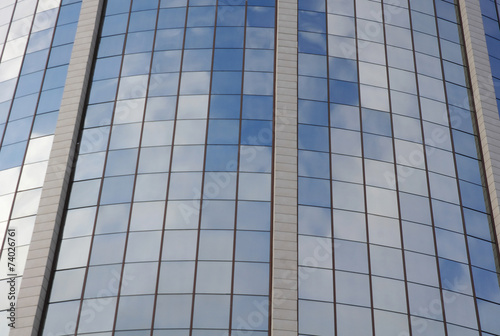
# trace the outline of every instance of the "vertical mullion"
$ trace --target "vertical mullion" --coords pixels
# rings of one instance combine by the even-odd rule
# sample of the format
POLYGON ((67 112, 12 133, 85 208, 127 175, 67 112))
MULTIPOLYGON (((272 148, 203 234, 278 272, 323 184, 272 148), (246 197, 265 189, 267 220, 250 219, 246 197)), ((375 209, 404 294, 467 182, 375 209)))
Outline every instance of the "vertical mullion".
MULTIPOLYGON (((157 0, 158 3, 155 26, 153 36, 153 44, 151 54, 148 77, 145 95, 144 100, 145 98, 138 148, 137 146, 138 151, 136 161, 135 172, 133 180, 132 194, 129 211, 126 236, 119 284, 113 326, 113 333, 115 333, 116 325, 121 298, 121 288, 126 261, 128 242, 130 231, 131 219, 134 206, 135 192, 138 175, 138 170, 142 143, 142 139, 144 132, 145 114, 149 93, 149 87, 151 80, 151 71, 153 63, 154 51, 160 7, 160 0, 157 0)), ((122 78, 121 75, 123 67, 123 61, 126 55, 125 51, 127 46, 129 30, 128 29, 132 12, 133 1, 132 0, 128 19, 126 37, 124 42, 120 73, 120 83, 122 78)), ((153 301, 153 313, 151 318, 153 326, 156 300, 156 294, 153 301)), ((109 153, 109 144, 111 140, 111 131, 110 133, 108 147, 106 156, 108 157, 109 153)), ((161 244, 160 246, 159 256, 161 259, 161 244)), ((118 96, 114 103, 115 107, 118 99, 118 96)), ((113 111, 113 120, 116 111, 113 111)), ((104 166, 104 171, 105 173, 106 166, 104 166)), ((159 264, 162 262, 160 258, 159 264)), ((87 273, 89 267, 87 265, 87 273)), ((111 122, 111 127, 114 125, 111 122)), ((117 94, 119 91, 117 87, 117 94)), ((104 175, 103 177, 103 183, 104 181, 104 175)), ((103 184, 102 182, 101 189, 103 184)))
POLYGON ((354 10, 354 14, 356 53, 356 64, 358 88, 358 103, 360 126, 360 135, 361 157, 363 176, 363 185, 364 203, 365 219, 366 241, 367 258, 368 268, 368 277, 370 289, 370 298, 372 326, 372 335, 375 335, 375 314, 372 276, 371 263, 370 243, 368 219, 367 195, 366 172, 364 149, 364 140, 362 116, 361 87, 359 65, 360 60, 359 57, 359 42, 357 10, 357 0, 353 0, 354 10))
MULTIPOLYGON (((98 205, 96 205, 96 214, 94 217, 94 227, 90 236, 91 238, 91 243, 89 249, 89 256, 84 272, 81 294, 79 300, 81 301, 78 310, 76 318, 75 333, 76 333, 78 326, 78 321, 81 309, 81 304, 85 290, 89 266, 90 254, 91 249, 95 232, 95 224, 97 217, 97 213, 98 205)), ((69 202, 69 196, 65 202, 65 210, 61 221, 60 236, 61 236, 56 245, 53 266, 50 274, 50 278, 53 279, 57 270, 56 267, 62 240, 62 234, 67 214, 67 210, 69 202)), ((78 130, 79 134, 73 157, 71 160, 72 169, 69 180, 71 181, 68 186, 67 195, 71 194, 72 185, 74 178, 76 163, 78 158, 79 146, 81 142, 84 122, 83 122, 78 130)), ((40 324, 40 330, 43 330, 49 304, 49 299, 46 299, 44 305, 44 310, 40 324)), ((102 0, 105 2, 102 16, 100 20, 98 37, 102 28, 102 24, 104 21, 106 4, 108 0, 102 0)), ((92 78, 95 70, 95 62, 93 62, 89 78, 92 78)), ((47 298, 49 298, 52 290, 52 282, 47 291, 47 298)), ((88 105, 88 100, 90 91, 88 91, 85 100, 85 105, 88 105)), ((96 46, 93 59, 96 59, 98 47, 96 46)), ((83 110, 82 120, 84 119, 86 110, 83 110)), ((99 39, 96 44, 98 46, 99 39)), ((89 80, 89 87, 91 82, 89 80)))
MULTIPOLYGON (((199 257, 199 251, 201 231, 201 226, 204 197, 204 190, 206 170, 206 166, 208 147, 208 140, 209 124, 211 108, 212 87, 215 52, 215 46, 218 10, 218 0, 216 0, 215 7, 214 25, 212 49, 212 55, 209 86, 208 99, 205 135, 204 154, 202 175, 200 192, 199 209, 197 236, 196 255, 194 263, 193 287, 191 309, 191 317, 189 335, 192 335, 194 322, 194 311, 196 291, 199 257)), ((187 29, 187 17, 186 19, 186 31, 187 29)), ((183 47, 183 54, 184 52, 184 45, 183 47)))
MULTIPOLYGON (((479 310, 476 295, 475 285, 472 270, 469 243, 464 218, 464 214, 461 189, 458 171, 456 156, 455 146, 452 129, 451 116, 449 110, 449 103, 444 68, 444 64, 442 54, 441 41, 438 21, 439 23, 435 1, 434 3, 434 7, 436 26, 436 35, 438 43, 439 55, 445 100, 448 120, 448 124, 454 163, 457 189, 459 200, 459 205, 462 219, 463 235, 465 241, 468 264, 469 274, 471 281, 472 296, 474 300, 474 304, 479 335, 483 334, 481 330, 481 322, 479 318, 479 310)), ((461 38, 461 30, 457 23, 457 27, 461 38)), ((473 105, 473 96, 470 101, 473 105)), ((460 45, 462 49, 465 46, 460 45)))
MULTIPOLYGON (((18 1, 21 1, 19 0, 18 0, 14 2, 13 7, 12 13, 8 24, 9 26, 6 33, 5 38, 4 44, 0 50, 0 63, 1 63, 3 56, 3 55, 5 48, 12 24, 13 21, 12 20, 14 16, 18 1)), ((36 14, 36 9, 35 12, 34 17, 36 14)), ((5 8, 7 7, 4 7, 1 9, 5 8)))
MULTIPOLYGON (((493 0, 494 2, 496 14, 498 28, 500 29, 500 14, 498 0, 493 0)), ((460 18, 461 17, 459 14, 459 21, 461 21, 460 18)), ((458 9, 458 6, 457 7, 458 9)), ((460 14, 460 11, 459 12, 460 14)))
MULTIPOLYGON (((110 128, 105 153, 105 158, 103 166, 102 176, 98 196, 94 221, 94 226, 91 238, 87 262, 85 269, 84 281, 77 318, 77 322, 75 328, 75 335, 76 335, 80 323, 80 319, 84 300, 84 295, 86 287, 87 278, 90 266, 90 259, 95 237, 95 233, 96 223, 101 205, 100 206, 105 175, 105 171, 109 153, 109 148, 112 134, 112 130, 114 119, 114 113, 116 106, 116 98, 120 88, 121 76, 123 65, 123 57, 125 50, 128 34, 132 4, 131 2, 127 19, 127 23, 122 51, 120 68, 118 76, 118 81, 115 96, 115 98, 112 103, 113 107, 113 111, 110 122, 110 128)), ((115 315, 112 330, 114 330, 116 323, 116 310, 118 306, 118 298, 120 294, 121 283, 123 275, 123 266, 124 256, 120 273, 120 279, 118 284, 117 301, 115 311, 115 315)), ((106 19, 106 8, 104 8, 103 13, 103 24, 106 19)), ((124 254, 128 238, 128 233, 127 231, 124 249, 124 254)), ((97 47, 96 49, 95 55, 97 55, 97 47)), ((106 1, 106 6, 107 8, 107 0, 106 1)), ((90 96, 90 90, 88 94, 90 96)), ((102 24, 101 29, 102 31, 102 24)))
POLYGON ((445 336, 448 336, 448 331, 445 311, 443 290, 441 278, 441 272, 440 268, 437 244, 436 229, 434 218, 432 199, 429 176, 429 169, 428 165, 426 141, 425 142, 424 122, 422 108, 420 101, 421 97, 420 92, 418 74, 418 68, 416 56, 416 51, 414 38, 413 21, 411 4, 408 2, 408 7, 410 28, 413 57, 414 69, 416 83, 417 97, 419 99, 418 108, 420 120, 422 139, 422 150, 424 161, 424 165, 427 183, 428 199, 433 238, 436 267, 437 272, 440 297, 440 302, 445 336))
POLYGON ((244 28, 243 43, 243 55, 242 70, 241 85, 240 108, 239 128, 238 143, 238 151, 236 167, 236 177, 235 206, 235 212, 234 225, 233 242, 232 271, 231 288, 230 299, 230 307, 229 330, 229 336, 233 335, 232 334, 233 304, 234 300, 234 289, 235 269, 236 249, 237 227, 238 202, 239 184, 241 148, 243 109, 244 86, 246 53, 246 41, 247 29, 248 7, 248 1, 245 1, 245 8, 244 12, 245 14, 244 23, 243 30, 244 28))
MULTIPOLYGON (((389 109, 392 138, 393 156, 394 163, 395 189, 397 201, 398 213, 398 218, 401 246, 400 251, 402 259, 403 273, 403 279, 405 288, 407 316, 408 320, 408 332, 409 336, 413 335, 411 321, 411 316, 409 296, 409 288, 407 280, 406 264, 406 260, 404 244, 403 229, 401 206, 400 197, 398 173, 398 168, 396 152, 396 148, 394 127, 394 123, 393 119, 394 115, 392 108, 390 76, 387 41, 386 22, 384 0, 381 0, 381 14, 382 22, 381 22, 383 34, 384 42, 385 57, 387 81, 387 88, 389 105, 389 109)), ((422 140, 423 138, 423 132, 422 134, 422 140)))
MULTIPOLYGON (((209 117, 210 101, 207 107, 206 128, 205 141, 204 158, 200 192, 199 210, 198 219, 197 236, 193 278, 193 286, 191 304, 191 311, 189 331, 189 336, 193 334, 195 298, 196 296, 196 284, 198 269, 198 261, 200 241, 201 227, 202 201, 203 203, 204 186, 206 159, 207 148, 208 130, 209 117)), ((180 89, 183 59, 185 51, 185 40, 187 29, 188 29, 187 24, 189 10, 190 0, 187 0, 185 25, 183 46, 182 47, 182 54, 181 69, 179 77, 179 85, 177 97, 177 108, 175 121, 177 121, 178 104, 180 95, 180 89)), ((212 59, 210 79, 209 96, 209 101, 210 99, 211 89, 213 73, 214 51, 212 51, 212 59)), ((215 41, 216 33, 215 24, 214 25, 212 49, 215 49, 215 41)), ((170 164, 172 167, 173 149, 173 144, 172 146, 171 159, 170 164)), ((216 14, 214 23, 217 19, 217 13, 216 14)), ((170 168, 170 175, 171 173, 171 166, 170 168)))
MULTIPOLYGON (((34 241, 38 242, 37 246, 30 245, 28 259, 36 263, 27 262, 24 275, 34 281, 31 285, 23 282, 21 287, 18 305, 19 311, 24 313, 20 317, 23 323, 19 331, 12 331, 16 334, 38 334, 42 322, 43 309, 47 302, 47 294, 50 283, 50 276, 54 267, 55 248, 59 241, 58 237, 65 206, 68 200, 68 190, 78 135, 77 131, 80 127, 81 116, 85 104, 88 82, 92 67, 93 53, 95 47, 100 16, 102 9, 103 1, 83 1, 80 15, 87 18, 86 25, 79 21, 74 47, 69 64, 67 77, 71 77, 75 90, 64 90, 64 94, 59 111, 59 120, 64 119, 64 124, 58 123, 57 130, 54 134, 54 143, 59 145, 52 148, 45 179, 52 182, 43 184, 41 201, 33 235, 34 241), (41 295, 29 296, 35 292, 41 295), (22 289, 31 289, 24 293, 22 289)), ((75 302, 75 320, 79 307, 79 302, 75 302)), ((74 333, 75 321, 72 320, 70 332, 74 333)))
MULTIPOLYGON (((471 93, 471 101, 473 108, 472 107, 474 117, 472 117, 473 121, 473 129, 474 135, 477 135, 477 142, 481 145, 477 148, 483 148, 481 139, 479 135, 478 126, 478 115, 475 107, 476 105, 476 97, 472 94, 471 93)), ((482 150, 478 150, 478 160, 480 164, 480 171, 482 175, 482 187, 487 186, 487 182, 485 177, 487 176, 484 161, 484 155, 482 150)), ((460 7, 457 2, 456 9, 458 13, 457 17, 457 21, 460 27, 460 33, 462 40, 464 36, 464 29, 462 17, 462 11, 460 7)), ((492 242, 496 245, 495 254, 496 252, 495 259, 500 260, 500 247, 497 235, 492 233, 492 242)), ((469 59, 465 56, 463 62, 466 69, 466 73, 468 78, 471 85, 470 89, 472 93, 472 81, 471 79, 469 59)), ((488 215, 492 218, 491 209, 493 208, 492 203, 491 196, 490 192, 485 193, 487 199, 486 203, 490 210, 488 215)), ((489 224, 491 229, 495 230, 494 225, 492 228, 490 222, 489 224)), ((495 0, 495 5, 499 2, 495 0)), ((465 44, 461 47, 465 49, 465 44)), ((465 225, 464 230, 468 229, 465 225)), ((498 13, 498 6, 496 6, 498 13)), ((493 98, 496 100, 496 97, 493 98)))
MULTIPOLYGON (((273 75, 273 94, 273 110, 272 133, 271 168, 271 179, 270 218, 269 236, 270 238, 269 273, 268 308, 268 335, 270 335, 272 328, 273 311, 272 308, 273 281, 274 273, 273 269, 274 259, 274 208, 275 186, 275 165, 276 149, 275 142, 277 111, 276 94, 277 96, 277 56, 278 24, 278 0, 273 0, 275 13, 274 30, 273 75)), ((298 305, 298 299, 297 301, 297 307, 298 305)))
MULTIPOLYGON (((21 168, 14 192, 14 196, 10 208, 4 235, 4 239, 0 243, 0 258, 2 257, 5 244, 5 241, 7 237, 7 232, 12 214, 18 190, 24 164, 27 148, 28 150, 29 138, 28 138, 26 146, 25 153, 24 157, 22 161, 21 168)), ((24 58, 19 73, 17 77, 13 95, 10 101, 9 107, 9 111, 7 114, 4 126, 4 132, 0 136, 0 150, 2 147, 10 117, 15 95, 19 82, 20 73, 21 73, 24 62, 24 58)), ((12 19, 15 13, 17 5, 17 0, 13 6, 9 27, 6 33, 5 42, 0 52, 0 64, 2 61, 3 54, 5 47, 10 31, 12 23, 12 19)), ((31 23, 28 35, 28 38, 23 56, 25 56, 31 33, 35 14, 31 23)), ((35 108, 35 112, 38 105, 38 97, 37 102, 35 108)), ((43 83, 43 78, 40 87, 41 90, 43 83)), ((49 55, 47 58, 47 62, 48 64, 49 55)), ((37 94, 40 95, 40 92, 37 94)), ((35 11, 36 14, 36 8, 35 11)))
MULTIPOLYGON (((125 55, 125 51, 128 40, 130 21, 132 10, 133 1, 131 0, 129 10, 127 24, 121 58, 121 62, 115 98, 113 102, 113 111, 110 124, 110 130, 106 152, 106 156, 103 168, 103 175, 99 193, 98 201, 97 203, 100 209, 100 200, 101 200, 105 176, 106 167, 109 156, 110 148, 110 144, 112 136, 114 123, 115 111, 122 79, 123 63, 125 55)), ((118 314, 119 302, 125 265, 126 251, 128 245, 128 241, 130 233, 130 217, 132 210, 132 199, 130 205, 125 241, 123 249, 123 256, 121 265, 120 278, 117 291, 113 325, 112 332, 114 335, 116 326, 118 314)), ((89 263, 87 266, 87 273, 90 266, 90 259, 91 255, 89 252, 89 263)), ((95 236, 95 231, 92 238, 92 246, 95 236)), ((81 303, 83 306, 83 296, 81 303)), ((97 217, 98 212, 96 212, 96 221, 97 217)), ((134 177, 134 183, 136 178, 134 177)), ((95 224, 93 229, 95 230, 95 224)))
POLYGON ((334 334, 337 335, 337 311, 336 288, 336 274, 335 255, 332 253, 335 249, 334 224, 334 210, 333 199, 334 195, 333 186, 333 176, 332 171, 333 167, 332 158, 332 141, 331 143, 332 135, 331 112, 330 103, 331 99, 330 92, 330 67, 329 60, 328 15, 328 0, 325 0, 325 27, 326 35, 325 33, 326 47, 326 70, 327 90, 327 94, 328 132, 329 148, 328 152, 329 176, 329 181, 328 179, 330 194, 330 215, 331 237, 332 259, 332 275, 333 297, 334 317, 333 315, 334 323, 334 334))
MULTIPOLYGON (((16 79, 16 83, 7 116, 5 126, 5 130, 9 123, 9 119, 12 111, 11 111, 15 97, 24 63, 24 61, 29 44, 31 40, 31 34, 36 15, 36 10, 39 4, 38 2, 30 26, 27 36, 28 36, 26 44, 24 51, 22 55, 23 59, 18 75, 16 79)), ((45 65, 44 70, 43 68, 44 74, 40 86, 40 90, 38 93, 38 97, 37 102, 35 107, 34 116, 36 113, 36 108, 38 107, 39 99, 43 85, 43 81, 46 73, 52 47, 52 42, 55 32, 57 25, 57 17, 54 26, 54 32, 52 33, 51 42, 50 46, 48 47, 49 51, 45 65)), ((7 32, 6 39, 3 47, 1 56, 3 57, 3 52, 8 41, 10 30, 12 24, 12 20, 7 32)), ((0 138, 0 148, 2 147, 5 136, 5 132, 4 131, 0 138)), ((17 1, 13 10, 11 21, 15 13, 17 6, 17 1)), ((58 15, 59 16, 61 6, 59 6, 58 15)), ((2 59, 0 63, 4 60, 2 59)))
MULTIPOLYGON (((54 30, 52 34, 50 46, 48 48, 49 51, 47 57, 39 90, 37 94, 37 101, 35 105, 30 128, 23 159, 20 166, 19 176, 17 181, 13 199, 9 212, 7 222, 10 223, 17 196, 19 191, 19 187, 23 171, 24 171, 26 156, 31 140, 31 135, 34 125, 35 117, 36 117, 44 82, 51 54, 53 38, 54 38, 57 26, 57 22, 59 17, 61 6, 59 6, 58 12, 54 26, 54 30)), ((16 81, 14 93, 10 103, 9 112, 7 115, 5 126, 5 130, 9 124, 9 119, 12 113, 12 109, 23 67, 27 49, 31 38, 31 34, 33 27, 34 20, 36 15, 36 9, 31 23, 25 48, 24 47, 23 60, 16 81)), ((0 149, 2 147, 6 132, 4 131, 0 139, 0 149)), ((5 242, 5 239, 0 244, 0 256, 1 258, 5 242)), ((10 225, 6 225, 5 237, 8 229, 10 225)), ((31 189, 37 189, 36 187, 31 189)), ((13 14, 15 13, 15 8, 13 14)))
MULTIPOLYGON (((420 92, 418 74, 419 74, 416 56, 416 51, 414 39, 413 21, 411 3, 408 4, 409 14, 410 30, 412 39, 413 55, 413 60, 415 72, 416 85, 417 95, 419 99, 419 112, 421 128, 424 164, 426 177, 427 181, 428 197, 430 216, 433 235, 433 239, 435 254, 435 258, 438 281, 440 296, 440 302, 443 320, 443 324, 445 335, 448 336, 448 331, 444 300, 441 272, 437 244, 436 229, 433 210, 432 195, 429 178, 430 174, 428 163, 426 141, 425 142, 424 122, 422 108, 420 101, 421 97, 420 92)), ((435 18, 436 22, 436 32, 438 29, 437 22, 437 18, 435 18)), ((448 108, 447 103, 445 108, 448 108)), ((441 52, 439 57, 441 58, 441 52)), ((444 75, 442 80, 444 81, 444 75)), ((442 63, 441 59, 440 63, 442 63)))
MULTIPOLYGON (((186 8, 185 23, 184 29, 180 63, 178 72, 179 76, 176 103, 176 108, 173 124, 169 165, 166 191, 165 194, 165 204, 164 209, 159 252, 159 257, 157 273, 157 277, 154 296, 153 308, 153 312, 150 335, 153 336, 154 330, 154 326, 156 319, 156 309, 158 298, 158 293, 160 281, 160 276, 162 261, 163 246, 165 237, 166 219, 168 204, 168 197, 170 186, 171 175, 174 146, 175 133, 179 100, 180 89, 182 68, 183 63, 185 42, 187 25, 187 20, 189 5, 189 0, 187 0, 186 8)), ((151 61, 151 70, 152 68, 155 51, 158 22, 161 8, 161 0, 159 0, 158 5, 157 21, 154 33, 153 47, 151 61)), ((143 128, 144 126, 145 119, 143 119, 143 128)), ((147 104, 147 98, 146 100, 145 111, 147 104)), ((149 91, 149 84, 148 89, 149 91)))

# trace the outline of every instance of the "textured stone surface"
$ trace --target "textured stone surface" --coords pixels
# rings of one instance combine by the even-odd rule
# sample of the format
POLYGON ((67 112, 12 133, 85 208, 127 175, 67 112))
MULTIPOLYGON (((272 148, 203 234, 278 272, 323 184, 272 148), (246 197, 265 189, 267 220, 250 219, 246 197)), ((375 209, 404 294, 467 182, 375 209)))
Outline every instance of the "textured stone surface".
POLYGON ((297 261, 298 257, 297 252, 297 40, 297 0, 278 0, 276 85, 275 160, 274 209, 273 277, 272 308, 272 336, 283 335, 292 336, 298 334, 297 315, 297 261))
POLYGON ((487 47, 481 14, 479 0, 459 0, 460 7, 464 31, 465 44, 471 77, 471 82, 478 122, 478 126, 486 174, 486 182, 492 205, 492 215, 494 224, 496 229, 497 238, 500 242, 500 145, 500 120, 495 95, 487 47))

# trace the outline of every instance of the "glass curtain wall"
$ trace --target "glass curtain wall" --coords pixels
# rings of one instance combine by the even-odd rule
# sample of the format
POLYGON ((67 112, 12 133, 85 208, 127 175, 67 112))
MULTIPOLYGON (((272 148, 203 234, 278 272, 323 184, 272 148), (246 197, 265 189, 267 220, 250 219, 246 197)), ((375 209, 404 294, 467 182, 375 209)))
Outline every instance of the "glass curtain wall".
POLYGON ((250 331, 255 335, 268 335, 269 323, 270 254, 274 80, 275 2, 267 0, 107 0, 73 179, 42 335, 177 335, 243 335, 250 331))
POLYGON ((500 297, 498 250, 492 230, 480 152, 474 124, 474 117, 457 3, 449 0, 299 0, 299 127, 299 335, 366 335, 389 336, 416 335, 456 336, 499 335, 500 297))
POLYGON ((496 94, 497 106, 500 106, 500 36, 499 13, 499 6, 496 0, 481 0, 480 3, 486 40, 489 53, 489 57, 492 75, 496 94))
MULTIPOLYGON (((0 242, 0 288, 5 289, 4 293, 8 293, 7 274, 17 274, 16 293, 19 289, 38 207, 61 100, 81 6, 81 0, 5 0, 0 3, 0 242), (7 229, 15 231, 15 259, 11 259, 15 265, 14 273, 8 271, 8 248, 12 247, 7 241, 7 229)), ((0 318, 4 319, 5 310, 9 307, 10 301, 5 296, 0 302, 0 318)))

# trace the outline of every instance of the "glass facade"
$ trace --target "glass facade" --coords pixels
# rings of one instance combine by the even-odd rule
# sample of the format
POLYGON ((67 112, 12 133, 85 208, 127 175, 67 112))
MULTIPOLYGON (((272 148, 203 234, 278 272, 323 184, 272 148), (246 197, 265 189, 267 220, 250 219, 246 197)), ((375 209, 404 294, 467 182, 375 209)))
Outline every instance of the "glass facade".
POLYGON ((65 220, 42 335, 211 335, 238 334, 269 335, 269 310, 274 85, 275 3, 268 0, 233 1, 218 0, 108 0, 106 5, 65 220))
MULTIPOLYGON (((8 271, 8 248, 16 247, 15 273, 17 277, 15 288, 19 289, 38 207, 63 91, 82 0, 5 0, 0 3, 0 204, 0 242, 2 246, 0 257, 0 288, 7 289, 8 271), (15 247, 7 242, 7 230, 15 230, 15 247)), ((5 320, 5 311, 9 306, 9 301, 4 296, 0 302, 0 317, 5 320)))
POLYGON ((500 106, 500 37, 499 14, 499 3, 495 0, 481 0, 480 4, 483 21, 483 23, 489 56, 490 63, 494 86, 496 94, 497 106, 500 106))
MULTIPOLYGON (((477 137, 482 114, 473 96, 463 32, 475 27, 463 27, 457 0, 101 0, 90 5, 81 0, 0 0, 0 296, 0 319, 8 321, 10 302, 2 297, 10 290, 8 230, 16 230, 16 292, 34 292, 48 283, 46 301, 30 293, 18 301, 20 315, 37 308, 32 334, 43 336, 270 336, 278 333, 305 336, 500 336, 500 276, 499 253, 482 155, 491 149, 477 137), (85 101, 64 97, 83 110, 81 126, 62 134, 78 135, 75 153, 71 149, 71 177, 62 184, 65 211, 56 210, 56 231, 62 216, 59 239, 49 242, 46 262, 41 242, 49 233, 35 226, 42 190, 54 191, 44 181, 54 159, 49 158, 54 137, 66 124, 56 126, 80 14, 87 24, 100 6, 99 26, 78 27, 79 36, 95 36, 96 46, 87 69, 89 73, 85 101)), ((500 33, 498 0, 480 0, 494 85, 500 81, 500 33)), ((71 61, 85 58, 86 38, 82 38, 71 61)), ((0 335, 9 334, 8 323, 1 323, 0 335)))
POLYGON ((464 50, 460 18, 456 2, 444 0, 398 0, 394 1, 348 0, 299 0, 298 111, 298 171, 299 335, 378 335, 391 336, 414 335, 500 335, 500 296, 498 252, 492 226, 479 146, 464 50))

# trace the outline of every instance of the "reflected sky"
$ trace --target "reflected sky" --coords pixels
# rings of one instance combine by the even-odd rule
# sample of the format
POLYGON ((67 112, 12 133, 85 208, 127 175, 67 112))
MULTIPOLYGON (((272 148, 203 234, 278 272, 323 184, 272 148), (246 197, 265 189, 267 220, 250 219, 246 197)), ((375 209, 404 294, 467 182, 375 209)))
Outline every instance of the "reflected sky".
MULTIPOLYGON (((299 229, 299 251, 312 251, 320 246, 332 244, 330 231, 334 231, 334 262, 321 263, 316 255, 314 271, 335 270, 345 272, 327 280, 313 280, 322 289, 322 281, 331 281, 334 287, 343 286, 336 293, 338 302, 375 308, 374 332, 370 326, 355 324, 363 334, 401 335, 411 327, 414 334, 422 334, 418 324, 426 324, 425 334, 444 335, 445 331, 465 335, 465 328, 478 328, 478 320, 485 321, 490 333, 495 323, 491 317, 497 306, 485 304, 477 317, 475 310, 481 303, 472 295, 497 302, 498 265, 493 262, 492 246, 482 185, 481 164, 477 159, 477 142, 469 110, 469 87, 459 39, 460 28, 455 15, 456 5, 440 1, 412 2, 403 6, 358 0, 353 4, 335 0, 326 5, 320 1, 299 1, 298 49, 299 101, 298 121, 299 229), (369 262, 372 281, 366 284, 364 295, 373 297, 373 302, 357 302, 354 295, 363 292, 358 286, 369 262), (480 291, 472 292, 471 273, 480 291), (455 328, 438 322, 445 317, 455 328), (435 313, 425 309, 436 303, 435 313), (420 318, 408 321, 407 314, 420 318), (439 285, 451 292, 440 292, 439 285), (456 304, 465 306, 461 311, 456 304)), ((316 307, 322 299, 315 297, 312 291, 300 298, 299 316, 310 316, 304 306, 316 307)), ((352 334, 338 318, 346 319, 342 305, 336 305, 337 331, 342 335, 352 334)), ((328 335, 326 323, 312 330, 305 321, 299 333, 328 335)), ((309 278, 299 278, 299 288, 307 289, 309 278)))
MULTIPOLYGON (((56 122, 69 60, 67 54, 71 52, 75 31, 70 29, 64 40, 59 39, 60 34, 66 24, 74 24, 78 19, 81 1, 74 1, 70 4, 61 5, 59 0, 54 1, 25 1, 17 3, 15 7, 6 3, 0 11, 0 44, 3 48, 0 63, 0 140, 0 180, 9 179, 2 184, 0 215, 1 229, 0 238, 3 242, 6 227, 17 230, 17 258, 16 273, 21 277, 23 273, 29 244, 39 204, 56 122), (57 41, 54 37, 54 32, 58 36, 57 41)), ((6 266, 7 254, 2 254, 1 264, 6 266)), ((74 309, 67 307, 70 311, 65 316, 73 314, 74 309)), ((1 278, 6 278, 4 273, 1 278)))

